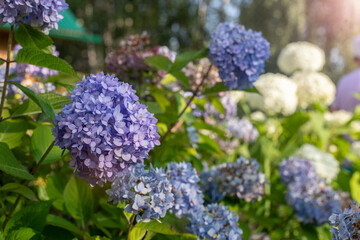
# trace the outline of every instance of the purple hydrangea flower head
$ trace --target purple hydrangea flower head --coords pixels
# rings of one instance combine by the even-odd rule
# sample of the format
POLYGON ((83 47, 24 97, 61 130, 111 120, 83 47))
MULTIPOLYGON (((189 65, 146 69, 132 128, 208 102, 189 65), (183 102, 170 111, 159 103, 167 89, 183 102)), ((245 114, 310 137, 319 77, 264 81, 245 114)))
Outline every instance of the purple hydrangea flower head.
POLYGON ((321 179, 308 179, 304 178, 303 180, 293 182, 288 185, 288 190, 286 196, 287 204, 292 207, 298 220, 301 222, 310 224, 321 225, 327 222, 332 213, 338 209, 341 209, 342 204, 339 195, 329 186, 327 186, 325 180, 321 179))
POLYGON ((329 219, 330 224, 332 227, 331 231, 332 235, 332 240, 351 240, 360 239, 360 207, 355 200, 351 205, 342 212, 338 211, 337 213, 333 213, 329 219))
POLYGON ((332 187, 327 185, 324 179, 318 177, 314 166, 309 160, 297 157, 291 157, 288 159, 284 159, 279 165, 279 174, 282 181, 287 187, 286 200, 289 206, 291 206, 294 211, 297 218, 300 222, 319 225, 326 223, 332 213, 337 209, 341 209, 342 203, 340 192, 333 191, 332 187))
POLYGON ((242 231, 237 224, 238 220, 238 216, 234 216, 234 212, 228 210, 226 206, 215 204, 209 204, 205 210, 205 208, 199 208, 192 213, 188 218, 190 222, 188 229, 194 234, 198 236, 198 239, 202 239, 211 240, 215 239, 220 240, 225 240, 229 239, 234 240, 242 240, 242 231))
POLYGON ((137 215, 136 218, 137 222, 148 222, 148 221, 161 218, 165 216, 167 211, 173 206, 174 199, 172 191, 172 187, 163 169, 154 169, 151 165, 150 170, 144 169, 144 164, 138 164, 125 174, 124 178, 117 178, 113 183, 111 188, 106 191, 109 196, 111 201, 115 204, 122 203, 128 203, 125 208, 126 212, 132 213, 137 215))
MULTIPOLYGON (((19 76, 25 77, 26 74, 28 74, 32 77, 36 77, 43 81, 47 79, 48 77, 53 76, 58 74, 58 71, 43 67, 41 67, 29 64, 20 63, 16 63, 15 67, 16 69, 16 75, 19 76)), ((15 45, 13 53, 15 58, 18 52, 23 47, 18 44, 16 45, 15 45)), ((52 49, 52 54, 57 57, 59 56, 59 52, 57 51, 55 46, 53 44, 52 49)))
POLYGON ((15 25, 20 23, 24 23, 32 26, 41 28, 43 30, 50 30, 54 28, 58 29, 58 22, 63 19, 61 12, 65 11, 68 7, 68 4, 63 0, 0 0, 0 25, 3 25, 7 23, 11 25, 15 25))
POLYGON ((244 118, 240 119, 236 117, 233 117, 227 121, 227 128, 231 135, 245 142, 250 143, 255 142, 259 134, 258 130, 257 130, 247 118, 244 118))
POLYGON ((92 185, 96 184, 101 185, 107 181, 114 181, 117 176, 123 176, 128 170, 132 166, 143 162, 143 159, 148 157, 149 151, 153 149, 155 145, 160 145, 157 123, 157 119, 148 111, 146 106, 139 103, 135 92, 129 84, 121 82, 113 75, 99 73, 96 75, 91 74, 88 78, 83 77, 82 81, 78 82, 74 90, 70 94, 71 102, 64 106, 61 114, 57 115, 54 121, 55 125, 53 132, 55 139, 55 144, 64 149, 69 149, 72 157, 70 164, 81 177, 87 179, 92 185))
POLYGON ((317 174, 313 165, 310 161, 304 158, 296 157, 291 157, 288 159, 284 159, 279 165, 279 174, 281 179, 283 183, 287 185, 293 182, 296 182, 300 181, 305 178, 308 179, 317 179, 317 174))
MULTIPOLYGON (((260 166, 258 162, 254 159, 250 160, 240 157, 234 162, 228 162, 211 168, 212 173, 210 174, 218 187, 218 191, 225 195, 232 196, 236 196, 241 199, 244 199, 248 201, 257 200, 261 199, 265 192, 265 175, 259 171, 260 166)), ((208 191, 204 191, 205 193, 208 191)))
POLYGON ((232 22, 220 23, 212 36, 212 40, 209 49, 209 58, 212 62, 219 70, 219 74, 222 80, 225 81, 225 85, 231 90, 236 89, 240 90, 245 88, 252 87, 252 83, 256 81, 260 74, 264 72, 264 62, 270 57, 270 45, 268 41, 262 37, 261 33, 245 29, 246 28, 232 22))
POLYGON ((183 162, 181 163, 172 162, 167 165, 167 172, 166 170, 167 177, 172 185, 175 200, 174 205, 169 211, 174 214, 180 218, 191 213, 196 207, 202 206, 204 202, 203 195, 199 187, 198 183, 200 180, 197 174, 195 169, 188 163, 183 162))

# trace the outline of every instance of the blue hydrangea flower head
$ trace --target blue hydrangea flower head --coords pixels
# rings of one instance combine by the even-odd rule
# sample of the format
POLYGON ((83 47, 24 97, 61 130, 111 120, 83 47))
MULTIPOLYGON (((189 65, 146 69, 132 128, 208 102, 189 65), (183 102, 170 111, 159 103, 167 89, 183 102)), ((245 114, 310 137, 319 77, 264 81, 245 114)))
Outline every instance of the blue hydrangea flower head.
POLYGON ((97 184, 102 186, 104 182, 108 181, 113 182, 117 176, 120 177, 124 175, 132 165, 142 163, 144 158, 147 158, 149 151, 153 149, 155 145, 160 145, 157 123, 157 119, 148 111, 146 106, 139 103, 135 92, 129 84, 121 82, 113 75, 106 75, 102 72, 82 79, 70 94, 70 101, 56 117, 54 121, 55 125, 53 132, 55 143, 59 147, 70 151, 72 159, 69 165, 75 168, 74 171, 78 173, 80 177, 84 178, 93 185, 97 184))
POLYGON ((0 25, 3 25, 7 23, 11 25, 15 25, 21 23, 21 22, 32 26, 41 28, 43 30, 50 30, 54 28, 58 29, 58 22, 64 17, 60 14, 68 8, 68 4, 63 0, 4 0, 0 0, 0 25))
POLYGON ((181 163, 172 162, 167 165, 167 172, 166 170, 167 177, 172 185, 175 200, 174 205, 169 211, 174 214, 179 218, 183 218, 182 217, 191 213, 193 209, 203 205, 204 202, 203 195, 199 187, 198 183, 200 180, 195 169, 188 163, 183 162, 181 163))
POLYGON ((285 185, 287 185, 295 181, 300 181, 305 178, 306 179, 317 179, 317 174, 312 162, 304 158, 296 157, 291 157, 288 159, 284 159, 279 165, 279 174, 282 181, 285 185))
POLYGON ((128 203, 125 208, 126 212, 132 213, 137 215, 136 218, 137 222, 147 222, 155 219, 158 220, 166 215, 166 213, 173 205, 174 199, 172 191, 172 187, 163 169, 155 169, 150 165, 150 170, 146 170, 143 164, 134 165, 131 170, 127 172, 123 178, 117 178, 113 183, 111 188, 106 191, 109 196, 111 201, 115 204, 122 203, 128 203))
POLYGON ((226 127, 230 134, 239 139, 245 142, 250 143, 255 142, 259 134, 258 130, 254 127, 250 121, 246 118, 239 119, 238 117, 232 117, 234 118, 230 118, 227 122, 227 126, 226 127))
POLYGON ((351 240, 360 239, 360 207, 355 200, 351 205, 342 212, 338 211, 338 212, 331 215, 329 219, 330 224, 332 227, 331 231, 332 235, 332 240, 351 240))
POLYGON ((326 185, 325 179, 308 179, 304 178, 303 180, 293 182, 288 185, 288 190, 286 194, 286 198, 288 205, 292 207, 298 220, 301 222, 310 224, 321 225, 327 222, 332 213, 338 209, 341 209, 342 204, 338 193, 333 190, 332 187, 326 185))
MULTIPOLYGON (((234 162, 228 162, 211 168, 210 179, 214 180, 217 186, 219 192, 223 195, 232 196, 236 196, 240 199, 244 199, 247 201, 260 200, 265 192, 265 175, 259 170, 260 166, 258 162, 254 159, 250 160, 240 157, 234 162)), ((206 193, 210 191, 204 191, 206 193)), ((214 196, 209 198, 215 198, 214 196)))
POLYGON ((215 165, 208 170, 203 171, 200 175, 201 183, 201 189, 206 196, 204 200, 208 203, 215 203, 219 202, 225 197, 224 193, 223 193, 219 191, 219 187, 216 181, 217 177, 216 175, 217 173, 215 165))
POLYGON ((262 37, 261 33, 245 29, 245 27, 231 22, 220 23, 212 36, 212 40, 209 49, 209 58, 214 65, 219 69, 219 74, 222 80, 225 81, 225 85, 231 90, 236 89, 240 90, 245 88, 252 87, 254 82, 258 79, 259 75, 264 72, 264 62, 270 57, 270 45, 268 41, 262 37))
POLYGON ((234 240, 242 240, 242 231, 237 224, 238 220, 238 216, 234 216, 234 212, 228 210, 227 206, 220 205, 216 204, 211 204, 207 206, 207 209, 203 208, 199 208, 192 213, 188 218, 190 222, 188 228, 193 234, 197 235, 199 239, 214 240, 212 239, 221 240, 225 240, 229 239, 234 240))

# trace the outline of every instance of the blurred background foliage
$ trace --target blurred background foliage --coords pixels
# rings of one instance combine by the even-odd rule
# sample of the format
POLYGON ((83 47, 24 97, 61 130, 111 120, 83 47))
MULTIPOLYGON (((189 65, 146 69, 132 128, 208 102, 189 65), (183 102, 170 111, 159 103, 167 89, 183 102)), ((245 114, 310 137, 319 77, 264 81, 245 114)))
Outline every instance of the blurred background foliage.
POLYGON ((181 51, 201 48, 219 22, 230 20, 237 22, 257 31, 261 31, 266 39, 270 41, 272 55, 267 65, 266 72, 277 72, 276 59, 281 49, 287 44, 294 41, 309 41, 319 46, 325 50, 327 61, 324 71, 333 81, 337 82, 340 76, 354 68, 351 43, 353 37, 360 32, 357 24, 360 19, 360 6, 356 0, 347 0, 343 1, 333 0, 214 0, 154 0, 150 1, 134 0, 68 0, 70 7, 80 22, 85 25, 89 32, 103 36, 103 43, 96 45, 92 43, 71 46, 65 42, 56 43, 64 58, 70 62, 77 70, 85 72, 104 70, 104 56, 118 45, 123 36, 130 34, 140 33, 146 30, 151 36, 152 45, 166 45, 175 51, 181 51))

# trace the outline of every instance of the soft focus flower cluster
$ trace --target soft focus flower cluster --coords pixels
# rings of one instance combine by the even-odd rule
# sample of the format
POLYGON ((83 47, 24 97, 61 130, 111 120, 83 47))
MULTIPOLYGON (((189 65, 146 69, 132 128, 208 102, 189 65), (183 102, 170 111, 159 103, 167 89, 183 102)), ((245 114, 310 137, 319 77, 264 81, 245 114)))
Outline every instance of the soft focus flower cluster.
POLYGON ((332 227, 331 231, 332 235, 332 239, 330 240, 352 240, 359 239, 360 237, 360 206, 355 202, 349 206, 349 208, 345 208, 343 212, 333 213, 329 219, 330 224, 332 227))
POLYGON ((196 147, 199 141, 199 136, 200 138, 198 131, 197 133, 197 129, 193 126, 188 126, 187 128, 186 126, 186 131, 188 135, 190 141, 194 147, 196 147))
POLYGON ((53 132, 55 142, 60 148, 70 150, 72 159, 70 165, 75 168, 75 172, 79 171, 79 176, 86 179, 93 185, 103 185, 103 182, 110 181, 114 181, 115 177, 124 175, 132 165, 142 163, 144 158, 147 158, 149 151, 153 149, 155 145, 159 145, 159 137, 157 124, 157 119, 148 111, 146 106, 139 103, 135 92, 129 84, 121 82, 113 75, 105 75, 103 72, 96 75, 91 74, 88 78, 83 77, 82 81, 78 82, 74 90, 70 95, 71 102, 65 105, 61 113, 56 116, 53 132))
POLYGON ((57 29, 58 27, 58 22, 64 18, 60 13, 68 8, 68 4, 63 0, 1 0, 0 3, 0 25, 3 25, 7 23, 11 25, 15 25, 20 23, 24 23, 32 26, 41 28, 43 30, 50 30, 54 28, 57 29))
MULTIPOLYGON (((176 54, 168 49, 166 46, 162 46, 148 47, 150 43, 150 36, 145 32, 140 35, 138 34, 129 36, 120 42, 119 46, 114 50, 109 53, 106 58, 106 63, 107 69, 111 72, 115 73, 121 81, 125 81, 143 78, 142 73, 153 69, 145 62, 145 58, 157 55, 164 56, 168 58, 174 62, 176 54)), ((156 72, 162 77, 166 74, 162 71, 156 72)))
POLYGON ((243 157, 239 157, 235 162, 228 162, 220 165, 214 166, 208 171, 204 171, 200 176, 202 183, 203 192, 212 200, 220 200, 224 196, 236 196, 240 199, 244 199, 247 201, 260 200, 265 192, 265 175, 259 171, 260 165, 255 159, 248 160, 243 157))
POLYGON ((200 179, 197 174, 195 169, 191 165, 190 163, 184 163, 186 162, 178 163, 172 162, 167 165, 167 169, 166 174, 169 181, 172 186, 172 191, 174 195, 174 206, 169 211, 174 214, 180 218, 187 215, 192 214, 193 210, 202 206, 204 202, 204 198, 199 186, 198 183, 200 179))
POLYGON ((338 111, 331 112, 327 112, 324 114, 325 124, 329 127, 333 127, 333 128, 345 126, 345 124, 349 122, 353 116, 354 115, 350 112, 344 110, 340 110, 338 111))
POLYGON ((299 101, 299 107, 305 108, 314 103, 321 103, 325 105, 325 106, 329 106, 333 101, 335 97, 336 91, 336 86, 328 76, 322 73, 316 72, 308 72, 305 71, 301 72, 297 72, 290 78, 295 82, 297 86, 297 94, 299 101))
POLYGON ((339 195, 331 187, 327 185, 324 179, 318 177, 312 163, 304 158, 293 157, 283 160, 279 165, 279 174, 283 182, 287 187, 286 199, 289 206, 291 206, 295 213, 297 218, 300 222, 319 225, 326 223, 331 214, 338 209, 341 209, 342 203, 339 195))
POLYGON ((195 211, 194 214, 189 217, 190 225, 189 223, 188 229, 196 235, 198 236, 198 239, 217 240, 225 240, 229 239, 234 240, 242 240, 242 230, 237 226, 238 218, 237 216, 234 216, 234 212, 228 210, 227 206, 224 206, 216 204, 211 204, 204 208, 200 208, 195 211))
POLYGON ((275 114, 280 113, 284 115, 289 115, 295 112, 298 103, 298 99, 296 94, 297 90, 297 85, 292 81, 284 75, 280 74, 266 73, 268 74, 261 75, 256 83, 254 84, 260 94, 254 93, 247 93, 245 98, 248 103, 252 108, 260 110, 266 113, 271 115, 275 114))
POLYGON ((219 69, 219 75, 229 89, 242 89, 252 87, 254 82, 258 79, 259 75, 264 72, 264 62, 270 57, 269 43, 261 35, 261 33, 250 30, 246 30, 245 27, 229 22, 219 24, 212 36, 211 42, 209 46, 209 58, 214 65, 219 69))
POLYGON ((247 118, 244 118, 240 119, 236 117, 232 118, 227 121, 227 129, 231 135, 245 142, 250 143, 255 142, 258 136, 259 136, 259 132, 258 131, 247 118))
POLYGON ((281 52, 278 58, 277 64, 281 72, 289 75, 296 71, 321 71, 325 63, 325 54, 323 50, 317 46, 308 42, 294 42, 287 45, 281 52))
MULTIPOLYGON (((197 86, 201 83, 202 79, 204 76, 209 67, 210 67, 211 63, 207 58, 202 58, 204 59, 200 59, 198 63, 190 62, 183 70, 184 74, 189 78, 189 82, 192 89, 195 90, 197 86)), ((222 82, 218 71, 213 65, 209 72, 205 82, 204 87, 209 88, 213 86, 218 82, 222 82)))
POLYGON ((124 178, 118 178, 112 183, 112 188, 106 191, 109 196, 111 201, 115 204, 129 202, 126 206, 124 210, 130 213, 136 214, 136 218, 137 222, 149 222, 150 220, 162 218, 166 215, 167 210, 173 206, 174 202, 174 195, 172 192, 172 186, 167 178, 163 169, 154 169, 151 165, 150 170, 146 170, 143 164, 135 164, 130 171, 125 174, 124 178))
POLYGON ((298 149, 294 155, 295 156, 308 159, 310 161, 314 164, 315 169, 319 177, 326 179, 327 182, 330 182, 336 178, 340 170, 339 167, 339 163, 332 154, 319 150, 318 148, 313 145, 309 144, 304 144, 298 149))

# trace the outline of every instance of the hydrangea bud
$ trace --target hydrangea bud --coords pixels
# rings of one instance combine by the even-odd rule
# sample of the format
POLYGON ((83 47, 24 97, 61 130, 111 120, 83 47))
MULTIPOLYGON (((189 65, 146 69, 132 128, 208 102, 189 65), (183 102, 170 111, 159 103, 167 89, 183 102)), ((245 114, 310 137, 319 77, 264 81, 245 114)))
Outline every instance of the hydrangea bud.
POLYGON ((260 74, 264 72, 264 62, 270 57, 269 42, 261 36, 261 33, 250 30, 246 30, 245 27, 229 22, 219 24, 212 36, 212 39, 209 48, 209 58, 214 65, 219 69, 219 74, 222 80, 225 81, 225 85, 231 90, 236 89, 240 90, 245 88, 252 87, 252 83, 256 81, 260 74))
POLYGON ((148 111, 146 106, 139 103, 135 92, 129 84, 121 82, 113 75, 105 75, 103 72, 98 74, 90 76, 77 83, 76 87, 70 94, 70 101, 56 117, 54 121, 55 125, 53 132, 55 143, 59 147, 70 151, 72 159, 69 165, 75 168, 74 171, 78 173, 80 177, 84 178, 92 184, 103 185, 103 182, 112 181, 118 176, 120 177, 124 175, 132 165, 142 163, 144 158, 147 158, 149 151, 153 149, 155 145, 160 145, 157 123, 157 119, 148 111))

